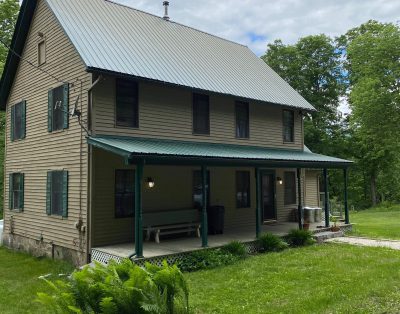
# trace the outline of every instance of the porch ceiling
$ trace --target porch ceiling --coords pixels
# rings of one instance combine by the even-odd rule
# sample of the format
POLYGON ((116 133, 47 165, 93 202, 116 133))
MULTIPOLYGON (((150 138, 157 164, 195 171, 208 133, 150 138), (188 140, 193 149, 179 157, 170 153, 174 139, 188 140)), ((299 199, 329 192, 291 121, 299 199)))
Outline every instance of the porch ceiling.
POLYGON ((104 136, 96 136, 87 138, 88 144, 114 153, 119 155, 134 163, 144 158, 147 164, 190 164, 195 165, 200 164, 228 166, 234 165, 241 166, 295 167, 314 168, 345 168, 351 165, 351 161, 313 153, 307 149, 301 150, 268 148, 251 146, 200 142, 183 141, 159 139, 128 137, 104 136))

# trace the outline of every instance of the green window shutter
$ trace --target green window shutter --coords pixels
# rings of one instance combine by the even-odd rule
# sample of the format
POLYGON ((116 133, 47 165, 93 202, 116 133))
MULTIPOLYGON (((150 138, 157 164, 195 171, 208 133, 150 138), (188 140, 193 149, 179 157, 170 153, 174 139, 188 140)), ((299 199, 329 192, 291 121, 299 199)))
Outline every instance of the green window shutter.
POLYGON ((11 107, 11 116, 10 123, 11 121, 10 126, 10 137, 11 141, 14 141, 14 136, 15 120, 15 105, 11 107))
POLYGON ((10 210, 13 209, 13 196, 12 198, 13 192, 13 174, 9 174, 9 208, 10 210))
POLYGON ((48 172, 47 173, 47 178, 46 195, 46 211, 47 215, 51 215, 51 204, 52 180, 52 172, 50 171, 48 172))
POLYGON ((22 126, 22 137, 20 138, 25 138, 26 136, 26 101, 23 101, 22 104, 22 118, 21 116, 22 123, 21 128, 22 126))
POLYGON ((63 111, 64 115, 63 124, 64 122, 63 128, 66 129, 69 127, 69 85, 67 82, 63 87, 63 111))
POLYGON ((52 132, 53 128, 53 107, 53 90, 49 90, 48 93, 48 132, 52 132))
POLYGON ((21 176, 20 181, 20 191, 21 191, 19 196, 20 198, 20 209, 23 210, 24 206, 24 174, 22 173, 19 175, 21 176))
POLYGON ((62 217, 66 218, 67 216, 68 218, 68 171, 64 171, 63 174, 63 183, 62 202, 62 209, 63 209, 62 213, 62 217))

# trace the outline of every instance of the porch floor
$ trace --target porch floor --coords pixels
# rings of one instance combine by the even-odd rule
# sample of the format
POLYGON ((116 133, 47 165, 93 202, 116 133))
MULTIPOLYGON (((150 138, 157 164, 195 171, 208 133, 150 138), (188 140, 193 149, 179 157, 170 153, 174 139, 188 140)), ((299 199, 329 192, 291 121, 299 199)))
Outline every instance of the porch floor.
MULTIPOLYGON (((155 243, 154 240, 144 241, 143 248, 143 254, 145 258, 148 258, 198 250, 201 249, 201 239, 193 236, 187 236, 174 239, 165 239, 161 238, 159 244, 155 243)), ((255 227, 251 228, 233 231, 227 231, 219 235, 208 235, 208 244, 209 248, 222 246, 234 240, 245 242, 255 241, 255 227)), ((93 250, 120 257, 125 258, 134 252, 134 242, 92 248, 93 250)), ((288 233, 292 229, 297 229, 299 225, 295 222, 286 222, 284 223, 276 223, 266 224, 262 226, 262 232, 270 232, 274 234, 282 236, 288 233)), ((314 231, 320 229, 319 226, 324 227, 324 222, 310 224, 310 230, 314 231)))

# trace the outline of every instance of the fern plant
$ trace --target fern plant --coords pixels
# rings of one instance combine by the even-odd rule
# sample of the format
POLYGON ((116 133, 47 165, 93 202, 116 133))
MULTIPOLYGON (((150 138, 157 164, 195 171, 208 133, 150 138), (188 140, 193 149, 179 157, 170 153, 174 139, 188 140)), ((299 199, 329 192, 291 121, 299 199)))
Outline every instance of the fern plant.
POLYGON ((52 293, 38 293, 37 300, 55 313, 102 313, 106 314, 119 313, 130 313, 173 314, 177 308, 182 313, 188 313, 189 307, 188 303, 189 293, 185 279, 179 269, 175 266, 170 266, 165 262, 162 267, 147 264, 142 268, 134 264, 128 259, 120 263, 112 262, 107 266, 97 263, 93 267, 87 266, 82 270, 76 271, 65 281, 46 281, 52 289, 52 293))
POLYGON ((303 246, 310 245, 315 243, 312 232, 311 232, 307 230, 294 229, 290 231, 286 237, 288 243, 292 246, 303 246))
POLYGON ((276 252, 281 251, 287 248, 288 244, 280 237, 271 233, 264 233, 258 236, 257 242, 261 252, 276 252))
POLYGON ((245 258, 247 255, 247 251, 245 246, 242 242, 236 241, 231 241, 231 242, 222 247, 222 250, 230 253, 241 258, 245 258))

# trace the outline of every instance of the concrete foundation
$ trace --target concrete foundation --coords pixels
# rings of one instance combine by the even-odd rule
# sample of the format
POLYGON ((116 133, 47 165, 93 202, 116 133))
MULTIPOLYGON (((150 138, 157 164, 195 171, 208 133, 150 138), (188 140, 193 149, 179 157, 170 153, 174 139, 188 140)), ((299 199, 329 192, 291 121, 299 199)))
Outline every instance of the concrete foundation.
POLYGON ((25 252, 37 257, 44 257, 61 260, 64 260, 76 266, 80 266, 86 264, 87 260, 86 253, 84 252, 80 252, 76 250, 56 245, 56 244, 46 242, 34 239, 28 238, 24 236, 7 233, 3 233, 2 241, 3 245, 11 249, 18 251, 25 252))

